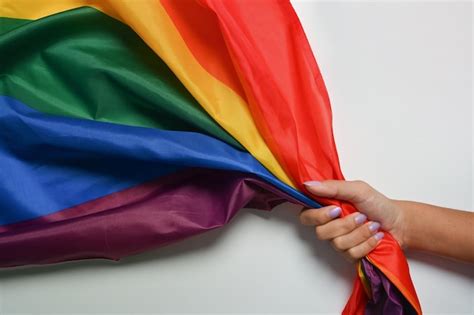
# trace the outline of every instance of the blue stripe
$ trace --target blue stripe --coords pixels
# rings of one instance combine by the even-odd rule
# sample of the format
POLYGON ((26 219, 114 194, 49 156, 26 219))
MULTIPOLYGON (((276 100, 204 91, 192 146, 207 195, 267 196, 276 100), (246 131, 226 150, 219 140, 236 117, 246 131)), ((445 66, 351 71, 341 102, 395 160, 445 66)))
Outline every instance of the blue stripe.
POLYGON ((12 98, 0 95, 0 225, 36 218, 116 192, 186 167, 201 167, 253 173, 311 207, 320 207, 317 203, 277 179, 249 154, 238 150, 214 138, 199 133, 161 130, 47 115, 34 110, 12 98))

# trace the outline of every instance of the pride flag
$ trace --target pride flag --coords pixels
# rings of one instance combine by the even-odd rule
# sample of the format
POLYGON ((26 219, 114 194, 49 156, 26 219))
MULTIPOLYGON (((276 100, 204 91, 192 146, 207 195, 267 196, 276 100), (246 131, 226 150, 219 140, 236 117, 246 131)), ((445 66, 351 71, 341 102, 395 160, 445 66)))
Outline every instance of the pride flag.
MULTIPOLYGON (((332 132, 330 103, 325 85, 303 30, 290 3, 286 1, 148 0, 0 0, 0 267, 7 267, 93 258, 117 259, 170 243, 227 224, 239 209, 246 206, 269 210, 276 205, 287 201, 314 208, 325 202, 341 205, 344 216, 356 210, 351 205, 332 200, 313 200, 305 194, 302 183, 308 180, 343 179, 332 132)), ((353 292, 343 314, 422 314, 404 255, 395 239, 387 234, 378 247, 359 263, 353 292)))

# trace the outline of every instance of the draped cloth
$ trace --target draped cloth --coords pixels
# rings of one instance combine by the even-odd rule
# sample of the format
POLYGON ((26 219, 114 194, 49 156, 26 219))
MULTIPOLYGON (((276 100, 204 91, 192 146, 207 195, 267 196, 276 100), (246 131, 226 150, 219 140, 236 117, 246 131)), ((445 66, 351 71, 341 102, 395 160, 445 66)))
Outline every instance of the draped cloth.
MULTIPOLYGON (((333 135, 331 107, 324 81, 296 14, 288 1, 132 0, 0 0, 0 207, 0 266, 5 267, 92 258, 116 259, 179 240, 227 224, 239 209, 246 206, 268 210, 280 203, 287 201, 314 208, 328 203, 341 205, 344 216, 356 211, 351 204, 325 199, 314 200, 306 195, 303 183, 308 180, 343 179, 333 135)), ((403 252, 394 238, 387 232, 380 245, 358 264, 353 292, 343 314, 422 314, 403 252)))

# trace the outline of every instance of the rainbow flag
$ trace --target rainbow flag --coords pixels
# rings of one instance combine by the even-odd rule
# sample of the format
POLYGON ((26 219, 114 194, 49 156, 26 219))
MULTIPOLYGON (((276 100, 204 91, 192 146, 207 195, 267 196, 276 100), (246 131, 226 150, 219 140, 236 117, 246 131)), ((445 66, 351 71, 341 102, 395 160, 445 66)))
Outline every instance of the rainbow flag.
MULTIPOLYGON (((0 0, 0 267, 7 267, 95 258, 117 259, 183 239, 226 224, 244 206, 269 210, 278 204, 287 201, 314 208, 329 202, 340 205, 345 216, 355 210, 352 205, 332 200, 313 200, 305 194, 302 183, 308 180, 343 179, 333 136, 331 108, 325 85, 298 18, 288 1, 148 0, 0 0)), ((404 254, 395 239, 387 233, 380 245, 358 264, 354 290, 342 314, 422 314, 404 254)))

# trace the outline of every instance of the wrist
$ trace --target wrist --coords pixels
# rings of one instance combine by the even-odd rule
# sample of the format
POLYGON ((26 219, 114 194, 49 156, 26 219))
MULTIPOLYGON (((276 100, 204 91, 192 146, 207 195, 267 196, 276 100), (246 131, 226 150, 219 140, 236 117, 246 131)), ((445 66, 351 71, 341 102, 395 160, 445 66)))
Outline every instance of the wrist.
POLYGON ((410 209, 408 205, 409 201, 395 200, 391 200, 394 204, 396 208, 398 214, 395 221, 394 226, 394 233, 397 240, 402 249, 407 249, 411 247, 411 239, 412 241, 411 232, 411 222, 413 222, 411 216, 410 209))

